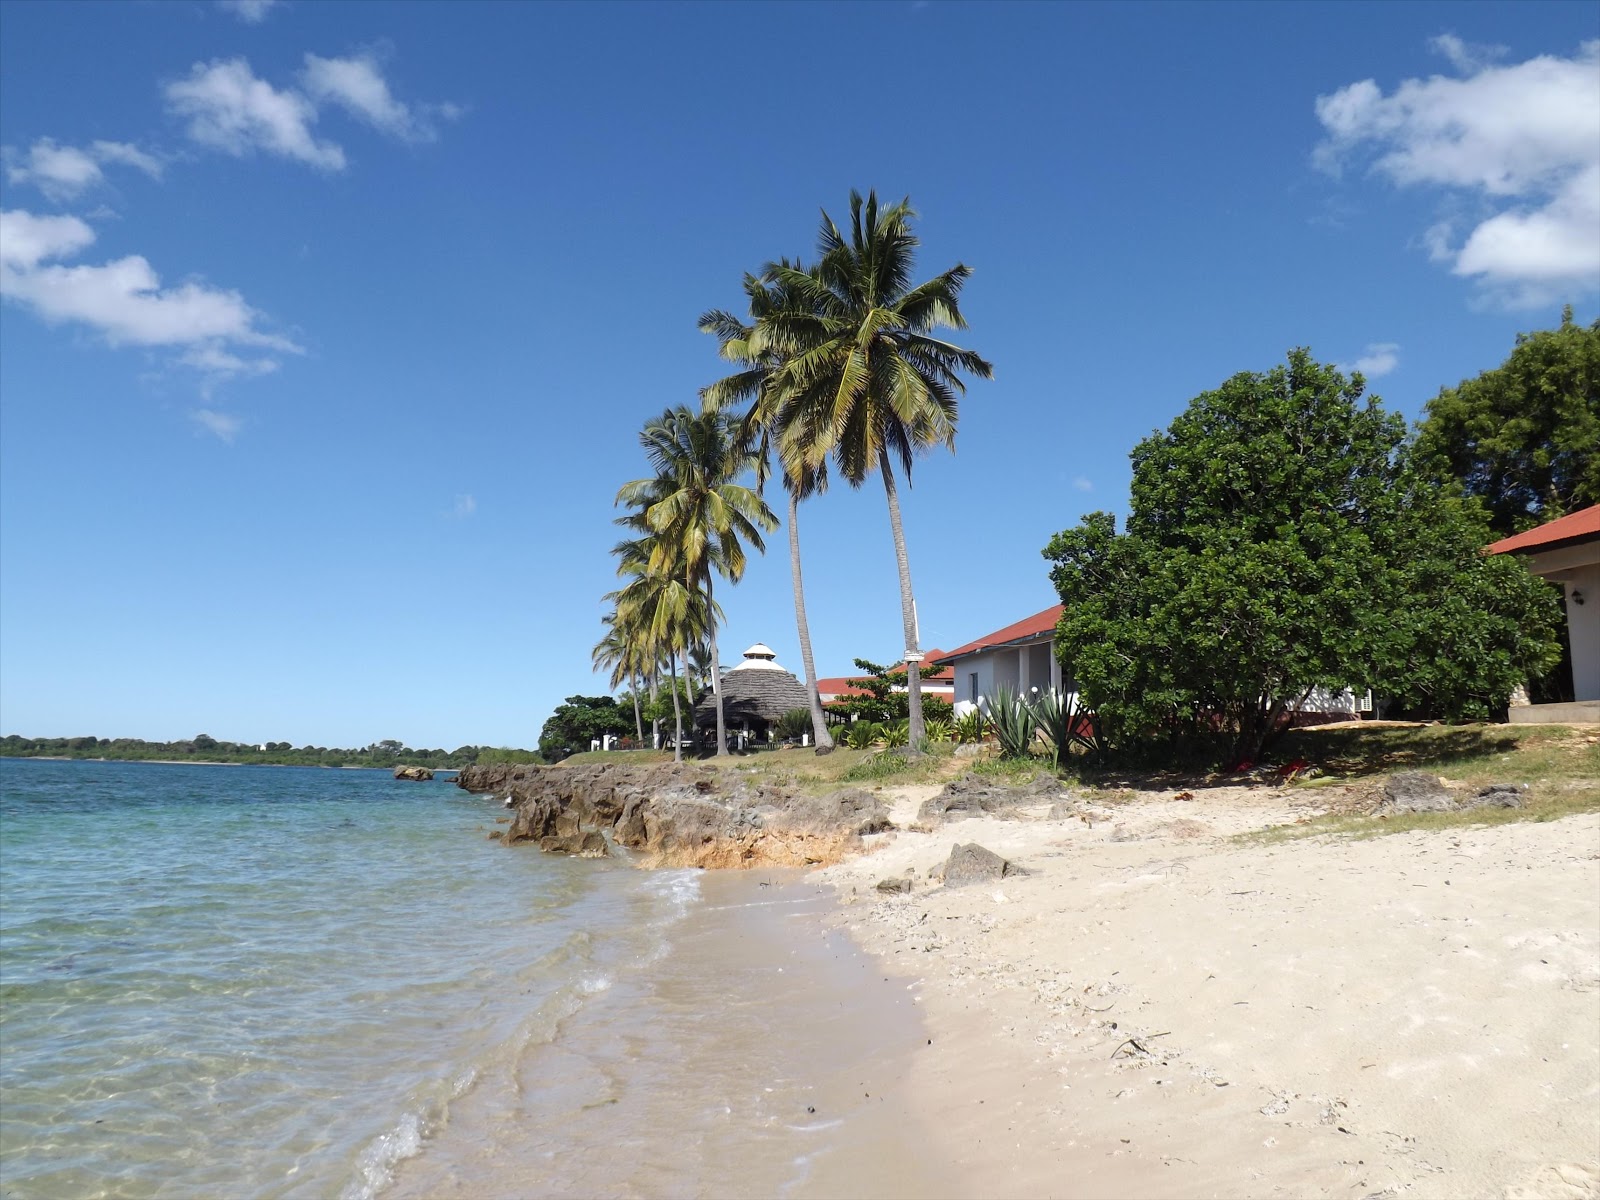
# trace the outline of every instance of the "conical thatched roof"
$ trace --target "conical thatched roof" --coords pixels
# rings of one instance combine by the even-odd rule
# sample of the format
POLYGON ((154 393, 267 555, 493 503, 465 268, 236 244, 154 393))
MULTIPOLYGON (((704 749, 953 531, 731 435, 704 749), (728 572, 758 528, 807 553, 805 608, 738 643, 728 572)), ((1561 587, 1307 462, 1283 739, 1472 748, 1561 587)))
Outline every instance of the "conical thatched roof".
MULTIPOLYGON (((771 658, 773 652, 758 643, 746 652, 744 662, 722 675, 724 720, 729 731, 739 729, 748 722, 753 728, 770 725, 784 713, 797 708, 808 709, 809 701, 804 685, 796 676, 780 667, 771 658)), ((697 698, 693 711, 693 721, 697 728, 715 728, 716 709, 714 694, 708 689, 697 698)))

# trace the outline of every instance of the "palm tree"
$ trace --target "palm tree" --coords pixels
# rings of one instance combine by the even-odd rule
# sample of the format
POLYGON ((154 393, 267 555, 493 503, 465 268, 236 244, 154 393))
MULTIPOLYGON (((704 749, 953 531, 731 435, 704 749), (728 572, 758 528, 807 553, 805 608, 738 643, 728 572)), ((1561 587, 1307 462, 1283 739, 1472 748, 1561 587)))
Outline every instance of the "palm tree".
POLYGON ((604 598, 615 605, 617 622, 639 648, 639 653, 655 664, 665 659, 669 667, 675 721, 674 762, 682 761, 683 718, 677 666, 690 646, 704 639, 706 628, 722 612, 704 594, 690 589, 668 556, 662 568, 654 569, 636 552, 648 544, 648 539, 619 545, 619 575, 628 581, 604 598))
MULTIPOLYGON (((776 432, 771 426, 783 410, 781 399, 768 385, 782 357, 774 348, 759 352, 752 347, 761 319, 784 301, 757 276, 746 274, 743 281, 753 325, 745 325, 737 316, 722 310, 712 310, 700 317, 699 328, 718 337, 720 356, 741 364, 744 369, 709 386, 701 393, 704 403, 716 407, 738 402, 750 402, 741 424, 741 434, 754 449, 758 493, 768 474, 769 448, 776 432)), ((797 630, 817 753, 827 753, 835 747, 821 704, 804 597, 798 530, 798 501, 826 489, 826 468, 808 469, 801 465, 797 475, 782 471, 788 502, 788 530, 797 630)))
POLYGON ((758 493, 734 481, 753 465, 749 450, 736 435, 728 416, 706 406, 696 413, 680 405, 648 423, 639 437, 656 477, 630 482, 618 491, 617 502, 642 508, 655 540, 650 562, 652 569, 661 570, 670 562, 677 567, 688 591, 704 593, 709 617, 705 626, 710 656, 719 756, 728 754, 713 589, 716 574, 736 585, 746 567, 745 544, 764 552, 761 531, 776 528, 777 520, 758 493))
POLYGON ((614 690, 627 681, 632 697, 638 739, 643 742, 642 714, 639 699, 638 679, 634 669, 635 647, 630 644, 625 632, 618 625, 615 612, 601 618, 606 631, 592 649, 592 665, 596 671, 610 669, 609 686, 614 690))
POLYGON ((916 246, 909 199, 881 210, 874 191, 865 199, 852 190, 849 238, 822 212, 818 264, 808 271, 783 261, 769 264, 763 278, 783 301, 759 320, 750 348, 754 356, 778 355, 768 386, 778 399, 779 456, 786 472, 799 477, 831 458, 839 475, 856 488, 875 471, 883 478, 899 577, 908 671, 911 746, 918 746, 925 735, 922 712, 917 619, 894 471, 896 460, 909 483, 914 456, 939 443, 953 450, 963 372, 990 379, 993 367, 974 352, 928 335, 935 327, 966 328, 957 300, 971 269, 960 264, 918 285, 911 284, 916 246))

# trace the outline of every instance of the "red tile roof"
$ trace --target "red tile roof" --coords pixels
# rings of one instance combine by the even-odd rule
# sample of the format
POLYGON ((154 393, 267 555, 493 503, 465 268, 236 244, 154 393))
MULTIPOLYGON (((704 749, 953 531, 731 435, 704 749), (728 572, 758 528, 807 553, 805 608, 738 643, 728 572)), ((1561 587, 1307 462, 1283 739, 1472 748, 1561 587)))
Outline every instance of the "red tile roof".
POLYGON ((1000 629, 955 649, 938 655, 939 661, 948 662, 994 647, 1041 636, 1052 632, 1063 613, 1063 605, 1057 604, 1034 615, 1000 629))
POLYGON ((1487 547, 1488 553, 1502 553, 1540 549, 1553 544, 1600 536, 1600 505, 1595 505, 1554 520, 1530 530, 1496 541, 1487 547))
MULTIPOLYGON (((937 650, 925 651, 926 659, 923 665, 922 684, 936 691, 945 688, 954 689, 954 672, 952 668, 933 668, 934 660, 944 657, 944 652, 937 650)), ((839 696, 864 696, 872 694, 859 684, 867 677, 859 675, 851 677, 833 677, 818 679, 817 684, 819 694, 839 696)), ((903 662, 891 669, 899 669, 905 667, 903 662)))

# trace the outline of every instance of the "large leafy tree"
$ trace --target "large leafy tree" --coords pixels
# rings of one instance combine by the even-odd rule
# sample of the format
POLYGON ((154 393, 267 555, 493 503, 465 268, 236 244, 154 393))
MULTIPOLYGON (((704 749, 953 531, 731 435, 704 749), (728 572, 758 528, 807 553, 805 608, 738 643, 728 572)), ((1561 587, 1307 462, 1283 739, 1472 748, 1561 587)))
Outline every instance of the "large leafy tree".
MULTIPOLYGON (((785 410, 773 376, 784 360, 781 352, 770 343, 757 347, 758 322, 790 301, 783 291, 747 273, 743 283, 749 306, 750 325, 725 310, 712 310, 700 317, 699 328, 718 337, 720 356, 739 365, 741 370, 705 388, 703 400, 715 408, 741 403, 746 405, 740 424, 741 435, 752 451, 759 491, 769 474, 773 443, 785 434, 778 424, 785 410)), ((802 459, 779 465, 788 502, 787 525, 797 630, 815 745, 819 753, 830 752, 834 744, 821 703, 804 594, 798 515, 800 501, 826 489, 827 478, 826 463, 810 463, 802 459)))
POLYGON ((1065 608, 1056 643, 1112 743, 1126 747, 1146 737, 1198 734, 1221 724, 1232 734, 1232 760, 1257 760, 1312 688, 1366 687, 1456 717, 1479 716, 1504 705, 1513 686, 1554 653, 1549 591, 1516 564, 1479 553, 1487 532, 1471 504, 1442 494, 1410 465, 1403 422, 1363 395, 1363 384, 1297 350, 1269 373, 1242 373, 1196 398, 1168 430, 1141 441, 1133 453, 1132 502, 1125 532, 1118 536, 1112 515, 1098 512, 1054 538, 1044 552, 1065 608))
POLYGON ((539 740, 539 751, 546 761, 557 761, 571 753, 587 750, 592 739, 608 734, 625 735, 629 728, 629 713, 611 696, 590 696, 574 695, 566 698, 542 727, 539 740))
POLYGON ((753 353, 777 357, 769 385, 776 404, 769 423, 781 432, 777 448, 785 472, 799 479, 831 459, 834 473, 855 488, 876 472, 885 489, 899 580, 907 655, 911 745, 920 746, 924 736, 916 611, 896 481, 896 468, 909 482, 915 457, 936 445, 953 448, 964 373, 989 379, 993 368, 977 354, 931 335, 935 329, 966 327, 957 301, 971 270, 960 264, 920 284, 913 284, 917 240, 909 199, 883 208, 875 195, 851 192, 848 234, 823 212, 816 265, 809 270, 781 261, 769 265, 763 276, 782 302, 756 321, 753 353))
POLYGON ((698 413, 680 405, 648 423, 639 438, 656 476, 625 484, 616 497, 620 504, 641 504, 654 541, 649 568, 660 572, 669 562, 676 566, 688 591, 703 593, 712 616, 707 622, 719 755, 728 754, 713 592, 716 574, 735 585, 742 577, 746 566, 745 546, 764 552, 763 532, 776 528, 776 518, 756 491, 736 481, 752 467, 751 453, 729 415, 704 405, 698 413))
POLYGON ((1418 434, 1418 453, 1439 477, 1459 480, 1467 494, 1484 501, 1495 533, 1503 537, 1600 501, 1600 319, 1586 327, 1576 324, 1569 306, 1558 329, 1520 335, 1504 364, 1445 390, 1430 402, 1418 434))

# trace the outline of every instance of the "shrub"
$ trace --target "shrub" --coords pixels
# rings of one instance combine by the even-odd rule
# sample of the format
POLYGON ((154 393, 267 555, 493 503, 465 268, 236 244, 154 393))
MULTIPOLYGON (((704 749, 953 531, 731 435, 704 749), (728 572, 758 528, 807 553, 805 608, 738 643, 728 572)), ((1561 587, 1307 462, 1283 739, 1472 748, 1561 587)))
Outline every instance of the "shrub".
POLYGON ((874 745, 881 736, 881 729, 876 723, 865 721, 856 721, 846 728, 843 739, 846 745, 853 749, 867 749, 874 745))
POLYGON ((786 711, 776 720, 775 729, 778 736, 784 739, 798 739, 811 730, 811 715, 808 709, 795 708, 786 711))
POLYGON ((1037 729, 1033 708, 1007 687, 999 687, 990 702, 989 719, 1000 745, 1002 758, 1027 758, 1037 729))

